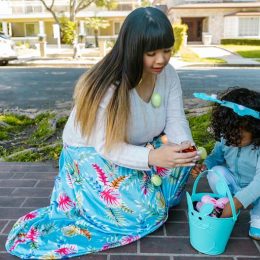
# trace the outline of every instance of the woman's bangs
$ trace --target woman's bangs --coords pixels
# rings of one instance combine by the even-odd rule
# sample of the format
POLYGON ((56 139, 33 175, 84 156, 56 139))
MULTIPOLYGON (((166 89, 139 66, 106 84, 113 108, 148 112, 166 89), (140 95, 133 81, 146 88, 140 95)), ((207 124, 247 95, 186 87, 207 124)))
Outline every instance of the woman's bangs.
POLYGON ((146 31, 144 38, 144 52, 154 51, 155 50, 160 49, 164 49, 171 48, 172 47, 174 43, 174 39, 173 32, 164 27, 164 29, 159 28, 155 28, 151 26, 149 30, 146 31))

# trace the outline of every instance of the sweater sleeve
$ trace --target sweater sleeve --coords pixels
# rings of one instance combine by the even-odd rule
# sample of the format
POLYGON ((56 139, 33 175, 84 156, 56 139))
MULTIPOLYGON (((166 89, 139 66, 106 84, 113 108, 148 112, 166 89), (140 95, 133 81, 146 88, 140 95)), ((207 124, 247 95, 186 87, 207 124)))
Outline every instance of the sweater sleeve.
POLYGON ((106 159, 107 159, 118 165, 128 168, 139 170, 150 170, 148 163, 148 158, 150 149, 146 148, 147 147, 133 145, 126 143, 122 142, 114 146, 109 152, 105 152, 105 145, 106 123, 106 108, 111 96, 111 92, 110 95, 107 95, 104 100, 100 102, 99 108, 97 113, 96 124, 93 130, 92 134, 88 140, 89 145, 93 146, 100 155, 106 159))
POLYGON ((219 165, 223 165, 225 162, 223 149, 223 141, 219 142, 216 142, 214 148, 209 156, 205 159, 204 164, 206 164, 207 168, 210 169, 215 166, 219 165))
POLYGON ((168 98, 167 102, 166 119, 166 125, 164 131, 168 138, 169 142, 180 144, 181 142, 189 140, 194 143, 189 126, 188 122, 185 115, 183 106, 182 91, 179 78, 176 72, 170 65, 166 77, 166 84, 170 84, 170 89, 168 98))
POLYGON ((260 184, 260 157, 258 157, 256 168, 256 173, 252 181, 244 188, 235 194, 235 197, 241 202, 244 207, 245 208, 246 208, 260 197, 260 188, 259 190, 260 184))

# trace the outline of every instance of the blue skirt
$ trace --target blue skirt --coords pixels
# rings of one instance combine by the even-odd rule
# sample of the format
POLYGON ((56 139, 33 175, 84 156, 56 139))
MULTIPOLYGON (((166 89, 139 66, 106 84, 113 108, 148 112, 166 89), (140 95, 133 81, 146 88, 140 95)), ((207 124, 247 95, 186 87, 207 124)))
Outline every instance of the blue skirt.
POLYGON ((18 219, 11 230, 6 243, 6 250, 12 254, 24 259, 55 259, 68 258, 100 251, 128 244, 139 239, 156 230, 167 220, 169 208, 180 202, 190 171, 190 167, 168 169, 156 167, 150 171, 141 171, 118 166, 103 158, 91 147, 74 147, 65 145, 60 156, 59 174, 56 178, 49 207, 35 210, 18 219), (162 186, 154 186, 150 176, 155 173, 162 177, 162 186))

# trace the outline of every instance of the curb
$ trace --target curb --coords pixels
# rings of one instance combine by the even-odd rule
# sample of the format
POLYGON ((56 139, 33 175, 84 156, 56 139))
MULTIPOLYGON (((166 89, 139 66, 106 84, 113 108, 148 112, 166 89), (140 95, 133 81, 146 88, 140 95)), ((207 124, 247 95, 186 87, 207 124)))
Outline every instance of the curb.
POLYGON ((183 66, 185 67, 257 67, 255 68, 260 67, 260 63, 258 64, 235 64, 229 63, 231 64, 191 64, 183 66))
MULTIPOLYGON (((11 63, 6 66, 5 67, 5 68, 12 67, 61 67, 76 68, 74 67, 82 68, 82 67, 86 68, 90 68, 94 65, 97 63, 94 63, 46 63, 33 63, 30 62, 26 63, 21 63, 13 64, 11 63)), ((213 67, 223 67, 221 68, 230 67, 235 67, 254 68, 260 68, 260 63, 258 64, 189 64, 181 66, 175 66, 175 67, 177 70, 183 68, 194 68, 213 67)))
POLYGON ((20 63, 18 64, 7 64, 9 65, 5 67, 60 67, 77 68, 91 68, 91 67, 96 64, 85 63, 79 63, 81 64, 75 63, 20 63))

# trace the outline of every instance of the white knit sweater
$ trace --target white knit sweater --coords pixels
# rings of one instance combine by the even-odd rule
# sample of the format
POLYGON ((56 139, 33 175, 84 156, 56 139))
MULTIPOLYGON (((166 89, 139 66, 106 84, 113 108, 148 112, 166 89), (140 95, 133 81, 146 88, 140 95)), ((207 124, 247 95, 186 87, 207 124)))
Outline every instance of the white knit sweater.
POLYGON ((182 141, 189 140, 193 142, 188 123, 185 116, 183 108, 182 93, 178 76, 176 72, 169 63, 158 76, 155 84, 154 93, 159 93, 162 98, 161 106, 158 108, 153 107, 151 101, 147 103, 142 100, 135 89, 131 90, 130 95, 131 112, 128 129, 128 137, 129 143, 121 143, 116 146, 109 153, 105 153, 104 149, 105 139, 105 111, 110 99, 113 94, 114 88, 110 88, 100 104, 96 119, 96 123, 92 136, 87 140, 82 137, 80 130, 74 125, 75 117, 75 107, 72 111, 64 129, 63 136, 63 142, 68 145, 79 147, 94 147, 100 155, 118 165, 133 169, 142 170, 149 170, 148 161, 149 149, 145 147, 145 144, 152 141, 154 137, 159 136, 163 130, 166 134, 169 142, 176 143, 181 143, 182 141))

